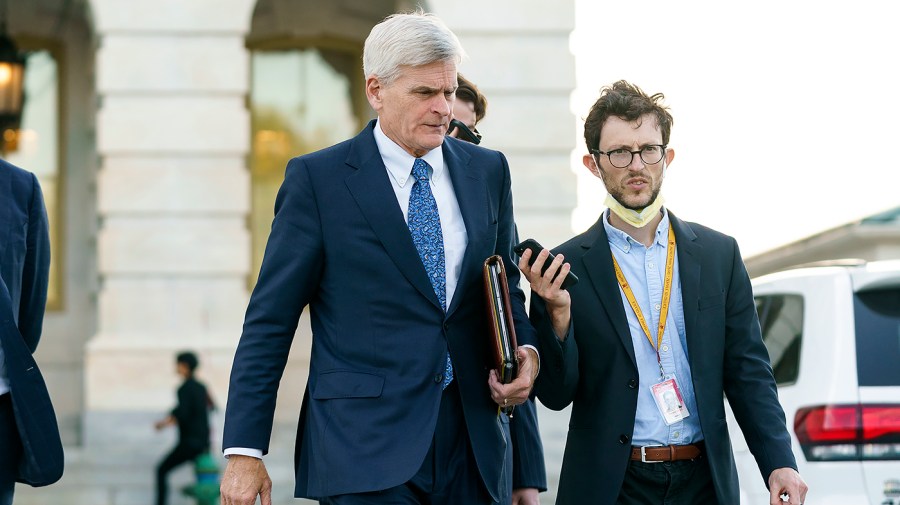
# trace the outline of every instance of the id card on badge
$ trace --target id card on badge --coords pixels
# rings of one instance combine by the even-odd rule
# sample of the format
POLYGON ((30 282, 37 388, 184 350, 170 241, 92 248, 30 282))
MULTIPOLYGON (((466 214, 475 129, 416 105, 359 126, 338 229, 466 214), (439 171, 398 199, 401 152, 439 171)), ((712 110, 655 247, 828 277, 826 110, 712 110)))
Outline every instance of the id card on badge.
POLYGON ((687 409, 676 381, 674 377, 660 382, 651 386, 652 393, 657 406, 665 421, 666 425, 670 425, 685 418, 689 417, 690 414, 687 409))

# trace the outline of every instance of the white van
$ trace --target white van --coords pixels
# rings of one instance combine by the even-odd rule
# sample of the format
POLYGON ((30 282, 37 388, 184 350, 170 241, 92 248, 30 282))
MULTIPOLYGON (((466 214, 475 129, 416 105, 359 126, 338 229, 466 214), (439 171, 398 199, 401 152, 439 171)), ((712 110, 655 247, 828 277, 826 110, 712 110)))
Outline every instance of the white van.
MULTIPOLYGON (((800 473, 809 486, 808 503, 819 505, 900 505, 900 261, 867 262, 850 260, 793 269, 763 276, 753 280, 754 295, 764 341, 768 349, 800 473)), ((741 485, 742 503, 748 505, 769 504, 768 495, 757 466, 730 411, 729 423, 741 485)))

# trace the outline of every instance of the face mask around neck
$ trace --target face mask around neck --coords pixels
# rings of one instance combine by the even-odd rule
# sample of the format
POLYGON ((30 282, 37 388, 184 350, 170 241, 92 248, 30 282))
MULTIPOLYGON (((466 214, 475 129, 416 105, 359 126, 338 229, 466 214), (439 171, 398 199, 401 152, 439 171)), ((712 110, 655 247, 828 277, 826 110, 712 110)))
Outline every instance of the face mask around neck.
POLYGON ((659 212, 664 202, 664 198, 660 195, 649 205, 639 212, 625 207, 610 195, 608 194, 604 203, 611 211, 627 223, 637 228, 643 228, 653 220, 659 212))

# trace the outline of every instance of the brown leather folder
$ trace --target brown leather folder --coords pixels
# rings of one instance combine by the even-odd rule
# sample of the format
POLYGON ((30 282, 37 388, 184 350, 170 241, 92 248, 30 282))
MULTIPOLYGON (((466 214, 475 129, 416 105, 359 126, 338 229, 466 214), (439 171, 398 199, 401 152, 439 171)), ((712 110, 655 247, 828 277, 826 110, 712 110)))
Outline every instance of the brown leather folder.
POLYGON ((494 364, 501 382, 505 384, 510 382, 515 378, 517 371, 516 351, 517 347, 516 337, 506 273, 502 259, 498 254, 485 259, 483 270, 486 310, 490 344, 494 358, 494 364))

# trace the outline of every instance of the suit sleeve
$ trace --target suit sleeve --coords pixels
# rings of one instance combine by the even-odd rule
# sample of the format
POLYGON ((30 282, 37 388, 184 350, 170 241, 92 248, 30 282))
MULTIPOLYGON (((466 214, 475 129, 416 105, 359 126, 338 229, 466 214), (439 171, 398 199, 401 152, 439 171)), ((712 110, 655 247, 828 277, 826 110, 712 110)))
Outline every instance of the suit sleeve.
POLYGON ((322 234, 315 194, 307 167, 301 158, 294 158, 288 165, 284 182, 277 196, 273 223, 258 281, 248 305, 242 335, 235 355, 230 381, 224 427, 223 448, 239 447, 259 449, 266 454, 273 423, 277 389, 287 361, 292 341, 303 309, 315 295, 323 268, 322 234))
POLYGON ((523 404, 516 408, 514 416, 510 422, 510 430, 513 447, 513 489, 535 488, 542 492, 547 490, 547 481, 542 442, 540 437, 536 406, 533 399, 530 399, 523 404))
POLYGON ((50 246, 47 215, 39 182, 33 174, 29 174, 31 178, 31 197, 29 202, 25 260, 23 264, 21 296, 18 318, 18 327, 28 348, 34 353, 40 340, 47 297, 50 261, 50 246))
POLYGON ((560 341, 553 329, 550 317, 547 313, 545 301, 537 295, 531 294, 530 317, 536 331, 543 363, 543 368, 536 381, 534 390, 541 403, 553 410, 561 410, 567 407, 574 399, 577 390, 579 378, 579 353, 574 328, 574 316, 570 324, 567 339, 560 341))
POLYGON ((760 469, 764 482, 768 485, 769 474, 775 469, 784 467, 797 468, 783 410, 778 400, 776 386, 767 351, 763 343, 750 282, 736 242, 732 238, 733 244, 732 274, 726 295, 726 331, 724 377, 724 389, 732 409, 760 469))

